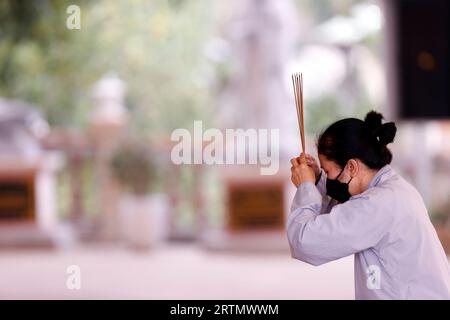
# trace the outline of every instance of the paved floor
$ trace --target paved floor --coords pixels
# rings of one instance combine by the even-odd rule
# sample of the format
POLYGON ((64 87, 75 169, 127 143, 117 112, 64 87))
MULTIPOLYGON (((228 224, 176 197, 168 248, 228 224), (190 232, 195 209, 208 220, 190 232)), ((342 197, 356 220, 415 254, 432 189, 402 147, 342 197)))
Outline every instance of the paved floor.
POLYGON ((354 299, 353 276, 353 258, 349 257, 318 267, 314 267, 293 259, 284 254, 255 254, 243 253, 209 252, 192 245, 173 245, 144 253, 135 252, 125 248, 95 247, 79 248, 68 251, 0 251, 0 299, 33 299, 37 298, 44 299, 52 298, 59 299, 247 299, 354 299), (69 290, 66 286, 67 275, 66 270, 69 265, 79 265, 81 272, 81 290, 69 290))

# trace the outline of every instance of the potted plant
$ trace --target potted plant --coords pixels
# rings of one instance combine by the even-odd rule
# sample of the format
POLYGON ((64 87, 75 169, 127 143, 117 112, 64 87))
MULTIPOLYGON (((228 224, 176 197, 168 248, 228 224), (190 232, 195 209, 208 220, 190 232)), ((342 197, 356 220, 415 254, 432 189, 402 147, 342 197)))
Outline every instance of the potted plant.
POLYGON ((133 247, 141 249, 146 249, 159 243, 166 237, 167 231, 166 200, 164 196, 160 194, 151 192, 155 181, 158 168, 155 155, 147 144, 142 143, 132 139, 126 139, 118 147, 112 157, 111 164, 113 175, 119 183, 124 191, 120 201, 120 211, 121 231, 123 236, 133 247))

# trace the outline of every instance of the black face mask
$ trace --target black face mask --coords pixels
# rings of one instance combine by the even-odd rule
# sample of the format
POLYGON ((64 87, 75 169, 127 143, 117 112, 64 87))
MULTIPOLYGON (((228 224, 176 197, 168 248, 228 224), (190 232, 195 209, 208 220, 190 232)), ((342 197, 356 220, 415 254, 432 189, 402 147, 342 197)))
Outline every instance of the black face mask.
POLYGON ((335 179, 327 179, 326 183, 327 193, 329 196, 341 203, 346 202, 351 196, 351 195, 348 190, 349 188, 349 184, 351 181, 353 177, 352 177, 348 183, 344 183, 339 181, 338 179, 339 177, 342 173, 345 168, 346 167, 344 167, 339 174, 335 179))

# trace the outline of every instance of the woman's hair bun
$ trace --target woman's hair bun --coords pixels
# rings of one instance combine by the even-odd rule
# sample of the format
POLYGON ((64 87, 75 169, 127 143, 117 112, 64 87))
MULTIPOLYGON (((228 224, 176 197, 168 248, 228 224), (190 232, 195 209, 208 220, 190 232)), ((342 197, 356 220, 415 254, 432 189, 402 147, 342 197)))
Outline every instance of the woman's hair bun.
POLYGON ((371 135, 382 145, 386 145, 394 141, 395 135, 397 130, 394 122, 390 122, 382 124, 382 120, 383 118, 382 114, 375 111, 371 111, 366 114, 364 121, 371 135))

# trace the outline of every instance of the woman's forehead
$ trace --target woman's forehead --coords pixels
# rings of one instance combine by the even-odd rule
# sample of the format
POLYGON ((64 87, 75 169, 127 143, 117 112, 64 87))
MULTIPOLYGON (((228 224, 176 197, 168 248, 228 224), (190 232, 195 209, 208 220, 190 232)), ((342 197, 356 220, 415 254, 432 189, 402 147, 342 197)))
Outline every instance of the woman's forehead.
POLYGON ((337 163, 333 161, 328 159, 324 156, 323 155, 319 155, 319 160, 321 168, 325 170, 330 170, 334 168, 338 168, 339 167, 337 163))

